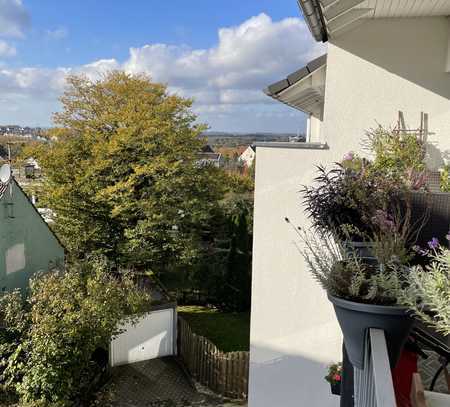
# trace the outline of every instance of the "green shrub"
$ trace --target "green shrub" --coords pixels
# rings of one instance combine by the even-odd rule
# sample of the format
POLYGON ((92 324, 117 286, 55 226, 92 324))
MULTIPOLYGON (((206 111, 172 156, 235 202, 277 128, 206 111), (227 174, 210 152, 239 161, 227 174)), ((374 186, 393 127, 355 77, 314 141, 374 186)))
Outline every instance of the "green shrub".
POLYGON ((419 317, 427 324, 435 329, 439 332, 445 335, 450 335, 450 250, 446 249, 438 249, 433 256, 431 264, 424 269, 418 266, 412 270, 409 277, 410 283, 408 289, 404 291, 401 300, 406 305, 419 317))
POLYGON ((374 155, 373 166, 374 171, 382 171, 390 177, 396 179, 400 182, 405 181, 411 172, 419 173, 425 171, 426 167, 424 162, 425 154, 425 147, 424 143, 417 134, 396 132, 380 127, 367 132, 367 141, 369 149, 374 155))
POLYGON ((120 333, 119 322, 125 320, 136 320, 138 312, 142 311, 149 302, 148 295, 136 289, 135 285, 128 276, 114 277, 104 261, 96 260, 71 267, 64 273, 55 271, 32 280, 29 295, 25 301, 18 291, 8 294, 1 298, 1 311, 6 327, 0 346, 2 354, 1 379, 6 387, 16 392, 20 397, 22 402, 33 405, 70 406, 76 398, 81 396, 98 370, 98 366, 92 359, 94 351, 99 348, 108 349, 108 345, 112 337, 120 333))
POLYGON ((450 167, 449 165, 445 165, 442 170, 440 174, 440 190, 443 192, 450 192, 450 167))
POLYGON ((356 250, 349 246, 347 241, 343 241, 331 233, 322 231, 305 231, 295 227, 287 217, 285 221, 292 225, 301 240, 301 246, 298 247, 312 275, 326 292, 336 297, 358 302, 382 305, 392 305, 397 304, 399 295, 404 285, 408 283, 408 275, 409 269, 403 262, 407 260, 407 256, 403 258, 398 255, 398 237, 395 232, 385 231, 369 242, 373 256, 371 260, 361 258, 356 250), (385 241, 392 241, 388 245, 385 241))

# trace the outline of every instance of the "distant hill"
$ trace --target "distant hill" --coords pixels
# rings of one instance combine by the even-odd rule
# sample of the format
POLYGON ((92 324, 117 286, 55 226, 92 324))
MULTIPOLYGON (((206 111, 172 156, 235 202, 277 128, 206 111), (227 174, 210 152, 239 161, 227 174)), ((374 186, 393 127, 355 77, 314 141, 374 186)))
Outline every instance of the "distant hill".
MULTIPOLYGON (((255 142, 285 142, 289 141, 298 135, 294 133, 241 133, 226 132, 208 131, 203 133, 203 136, 207 138, 209 144, 219 146, 230 146, 249 145, 255 142)), ((305 139, 304 135, 300 135, 300 138, 305 139)))

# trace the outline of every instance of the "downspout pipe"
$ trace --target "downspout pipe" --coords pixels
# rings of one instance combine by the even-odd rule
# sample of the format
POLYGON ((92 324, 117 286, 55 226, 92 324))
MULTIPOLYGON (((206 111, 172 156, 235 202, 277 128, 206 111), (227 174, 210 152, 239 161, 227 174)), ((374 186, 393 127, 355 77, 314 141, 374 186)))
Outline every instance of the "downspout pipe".
POLYGON ((322 11, 321 7, 318 0, 297 0, 312 34, 317 41, 328 42, 328 36, 324 17, 322 11))

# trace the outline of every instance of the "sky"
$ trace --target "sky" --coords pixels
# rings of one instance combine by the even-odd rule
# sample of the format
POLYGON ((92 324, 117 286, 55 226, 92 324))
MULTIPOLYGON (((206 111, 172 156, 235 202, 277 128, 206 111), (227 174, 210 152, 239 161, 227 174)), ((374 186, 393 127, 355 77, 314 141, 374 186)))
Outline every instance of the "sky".
POLYGON ((53 112, 61 109, 58 100, 65 88, 65 77, 69 74, 84 74, 95 81, 99 74, 120 68, 131 74, 145 72, 155 81, 166 83, 170 92, 195 99, 193 108, 200 122, 207 123, 213 131, 256 132, 295 132, 304 130, 305 118, 303 114, 269 98, 261 91, 268 85, 284 77, 325 52, 323 45, 314 42, 294 0, 152 0, 0 0, 0 124, 16 124, 36 126, 51 126, 53 112))

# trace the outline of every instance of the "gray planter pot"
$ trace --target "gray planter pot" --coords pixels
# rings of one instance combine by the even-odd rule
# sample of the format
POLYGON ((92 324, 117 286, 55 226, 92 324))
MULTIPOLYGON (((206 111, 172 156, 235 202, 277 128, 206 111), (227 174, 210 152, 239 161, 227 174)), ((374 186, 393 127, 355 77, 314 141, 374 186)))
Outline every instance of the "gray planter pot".
POLYGON ((344 244, 349 255, 356 255, 366 264, 372 265, 376 265, 378 262, 376 258, 373 253, 373 244, 365 242, 348 241, 344 244))
POLYGON ((356 254, 361 258, 374 259, 373 250, 373 245, 369 243, 365 242, 347 241, 349 242, 345 242, 346 247, 347 245, 347 250, 356 254))
POLYGON ((364 369, 364 355, 366 340, 366 336, 369 328, 375 328, 382 329, 385 333, 391 369, 395 367, 399 359, 401 351, 408 337, 413 325, 413 319, 408 316, 408 309, 404 307, 392 306, 384 306, 359 303, 338 298, 328 294, 328 298, 333 304, 337 318, 343 334, 345 346, 349 359, 354 366, 360 369, 364 369))

